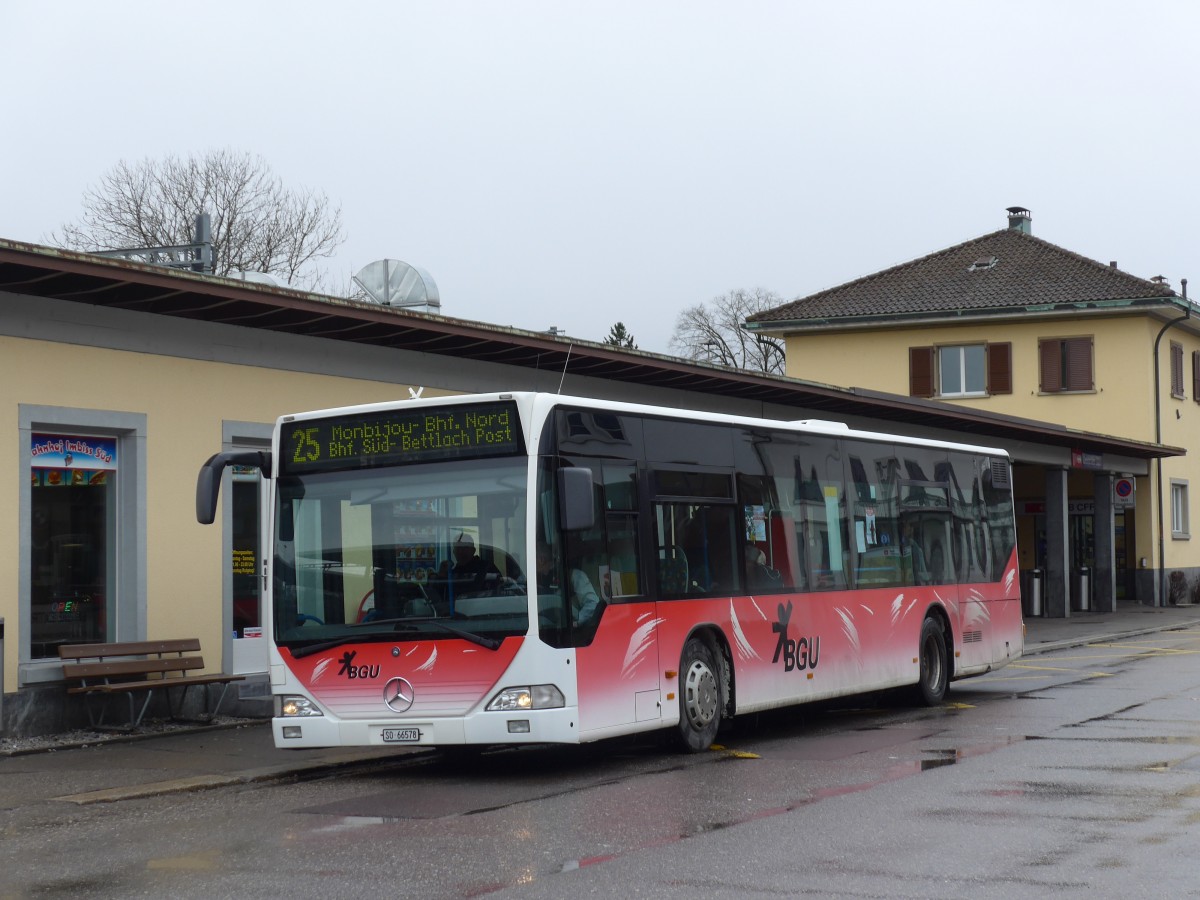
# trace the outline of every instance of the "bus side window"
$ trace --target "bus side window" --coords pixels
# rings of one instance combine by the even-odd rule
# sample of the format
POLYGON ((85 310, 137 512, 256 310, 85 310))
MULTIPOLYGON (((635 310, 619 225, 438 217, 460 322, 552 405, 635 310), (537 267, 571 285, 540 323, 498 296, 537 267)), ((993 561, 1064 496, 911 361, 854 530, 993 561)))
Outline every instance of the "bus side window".
POLYGON ((616 599, 639 595, 643 592, 638 554, 637 529, 637 518, 636 514, 610 513, 606 517, 608 543, 606 564, 602 566, 599 574, 601 592, 605 599, 616 599))
POLYGON ((850 553, 846 495, 842 468, 840 443, 834 439, 820 436, 807 436, 789 454, 794 475, 792 497, 799 570, 798 577, 802 589, 817 591, 840 590, 847 588, 847 561, 850 553))
POLYGON ((797 587, 797 552, 795 527, 790 514, 780 509, 774 482, 770 477, 738 474, 738 497, 745 525, 745 589, 760 591, 797 587))

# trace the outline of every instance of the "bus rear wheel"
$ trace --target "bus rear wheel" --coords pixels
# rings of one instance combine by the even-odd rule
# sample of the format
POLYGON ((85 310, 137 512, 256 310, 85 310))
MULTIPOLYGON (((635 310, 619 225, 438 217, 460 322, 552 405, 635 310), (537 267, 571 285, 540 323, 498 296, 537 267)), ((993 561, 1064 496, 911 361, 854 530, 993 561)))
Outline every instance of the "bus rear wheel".
POLYGON ((948 664, 947 647, 944 633, 940 625, 934 618, 926 618, 923 623, 919 644, 919 679, 916 692, 918 701, 927 706, 936 706, 944 701, 948 686, 948 664))
POLYGON ((720 724, 723 704, 721 693, 718 665, 713 651, 707 643, 695 636, 686 642, 681 656, 679 701, 680 705, 680 720, 678 728, 678 739, 682 749, 688 752, 701 752, 707 750, 715 740, 720 724))

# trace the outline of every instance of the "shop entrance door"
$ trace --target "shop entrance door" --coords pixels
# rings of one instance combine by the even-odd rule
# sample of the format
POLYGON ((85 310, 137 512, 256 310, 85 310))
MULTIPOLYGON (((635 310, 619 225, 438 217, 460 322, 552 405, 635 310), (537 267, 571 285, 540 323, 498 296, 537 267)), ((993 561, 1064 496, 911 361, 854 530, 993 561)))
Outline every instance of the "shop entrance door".
POLYGON ((268 656, 262 628, 262 563, 265 541, 263 530, 266 495, 266 483, 256 468, 234 466, 230 493, 232 513, 231 553, 232 607, 232 674, 248 674, 266 672, 268 665, 268 656))

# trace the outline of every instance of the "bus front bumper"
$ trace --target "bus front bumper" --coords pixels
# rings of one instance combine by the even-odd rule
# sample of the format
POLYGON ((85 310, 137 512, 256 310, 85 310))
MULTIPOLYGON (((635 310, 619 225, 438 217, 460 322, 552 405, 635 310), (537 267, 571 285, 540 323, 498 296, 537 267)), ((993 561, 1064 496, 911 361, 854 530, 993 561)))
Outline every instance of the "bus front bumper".
POLYGON ((579 743, 577 708, 563 708, 514 712, 482 712, 470 716, 442 719, 380 720, 346 721, 323 716, 278 717, 272 718, 272 729, 276 747, 281 749, 366 746, 419 747, 533 743, 579 743))

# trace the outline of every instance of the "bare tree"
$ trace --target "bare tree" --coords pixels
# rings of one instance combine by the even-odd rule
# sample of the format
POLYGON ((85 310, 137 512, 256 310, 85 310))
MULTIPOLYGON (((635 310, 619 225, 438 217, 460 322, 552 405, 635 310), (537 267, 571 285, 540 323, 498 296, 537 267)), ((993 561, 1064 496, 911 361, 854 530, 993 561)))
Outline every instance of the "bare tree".
POLYGON ((784 301, 773 292, 760 288, 750 290, 736 289, 702 304, 687 308, 679 313, 670 346, 685 357, 770 374, 785 374, 784 344, 781 340, 745 330, 741 326, 750 315, 780 306, 784 301))
POLYGON ((325 194, 306 189, 288 190, 260 156, 220 149, 202 155, 118 163, 83 193, 83 215, 49 236, 59 246, 88 251, 192 244, 196 217, 201 211, 211 214, 215 273, 223 276, 233 271, 269 272, 295 287, 319 288, 325 278, 314 262, 331 256, 344 239, 340 207, 332 206, 325 194))

